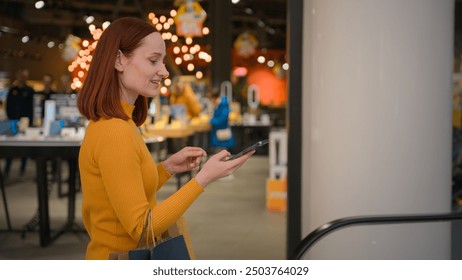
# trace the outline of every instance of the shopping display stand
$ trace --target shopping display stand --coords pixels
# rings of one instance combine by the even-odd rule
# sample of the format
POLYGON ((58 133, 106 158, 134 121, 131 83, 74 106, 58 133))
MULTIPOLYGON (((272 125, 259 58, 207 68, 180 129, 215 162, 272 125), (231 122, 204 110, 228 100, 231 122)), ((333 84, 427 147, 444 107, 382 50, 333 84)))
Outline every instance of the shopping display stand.
POLYGON ((287 133, 285 129, 273 130, 269 133, 269 155, 270 175, 266 183, 266 207, 268 211, 279 212, 285 212, 287 209, 287 182, 286 178, 287 174, 287 133))

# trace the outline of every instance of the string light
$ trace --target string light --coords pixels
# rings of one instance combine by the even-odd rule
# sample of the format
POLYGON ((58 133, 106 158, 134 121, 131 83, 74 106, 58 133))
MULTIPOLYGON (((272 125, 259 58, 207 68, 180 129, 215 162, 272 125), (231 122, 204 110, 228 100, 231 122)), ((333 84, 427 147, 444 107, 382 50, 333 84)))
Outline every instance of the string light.
MULTIPOLYGON (((174 61, 176 65, 181 65, 187 61, 186 69, 190 72, 194 73, 197 79, 202 79, 204 75, 203 71, 199 71, 194 63, 195 59, 199 59, 207 63, 211 62, 212 58, 205 50, 201 50, 201 47, 198 43, 193 46, 194 42, 194 39, 190 37, 185 37, 182 44, 178 35, 171 33, 170 29, 174 26, 175 22, 174 18, 177 14, 177 10, 173 9, 169 11, 169 16, 161 15, 156 15, 153 11, 147 14, 148 21, 160 32, 163 39, 177 45, 173 47, 173 52, 175 56, 174 61)), ((97 28, 93 23, 96 19, 92 16, 85 16, 84 19, 93 38, 93 42, 86 40, 82 40, 83 51, 79 52, 79 56, 68 66, 68 70, 73 73, 76 79, 73 84, 76 88, 80 88, 85 78, 91 62, 92 60, 92 53, 95 49, 98 41, 103 32, 111 23, 107 21, 103 23, 102 28, 97 28)), ((204 35, 208 35, 211 30, 207 27, 203 27, 202 31, 204 35)), ((165 83, 171 83, 171 80, 165 80, 165 83)))

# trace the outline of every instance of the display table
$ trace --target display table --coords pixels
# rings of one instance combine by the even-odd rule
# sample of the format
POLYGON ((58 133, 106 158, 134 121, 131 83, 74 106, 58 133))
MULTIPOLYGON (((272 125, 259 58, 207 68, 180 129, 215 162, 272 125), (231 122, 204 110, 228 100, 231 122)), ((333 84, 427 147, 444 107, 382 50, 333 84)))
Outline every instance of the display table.
MULTIPOLYGON (((232 131, 235 136, 236 144, 235 148, 236 152, 237 152, 261 140, 268 139, 272 127, 270 124, 261 122, 255 122, 253 123, 231 124, 232 131)), ((256 150, 256 154, 268 155, 268 146, 256 150)))
POLYGON ((24 138, 8 137, 6 138, 0 138, 0 157, 26 157, 35 159, 36 169, 36 178, 39 214, 39 226, 40 244, 43 248, 48 245, 62 234, 73 226, 75 217, 75 209, 76 179, 77 163, 80 146, 80 140, 66 140, 61 138, 37 140, 28 140, 24 138), (50 228, 48 197, 48 189, 46 161, 55 158, 69 159, 69 180, 68 203, 68 214, 67 221, 59 230, 52 232, 50 228))
POLYGON ((193 128, 189 126, 184 126, 186 127, 178 128, 164 128, 160 129, 154 128, 144 132, 143 134, 146 136, 152 137, 159 136, 163 136, 169 138, 183 138, 191 136, 194 132, 193 128))
MULTIPOLYGON (((22 137, 0 137, 0 158, 13 157, 26 157, 35 159, 36 169, 36 180, 38 201, 40 246, 46 247, 66 231, 71 230, 74 225, 75 215, 76 185, 76 176, 78 168, 78 158, 81 142, 79 139, 67 139, 59 137, 33 140, 22 137), (48 200, 48 186, 46 162, 57 158, 62 159, 68 159, 69 165, 69 189, 67 194, 68 200, 68 214, 66 223, 60 228, 52 232, 50 228, 50 220, 48 200)), ((145 138, 148 149, 152 151, 156 149, 159 139, 163 142, 162 138, 145 138)), ((11 227, 7 212, 7 224, 11 231, 11 227)), ((0 178, 2 190, 4 189, 4 185, 3 178, 0 178)), ((6 202, 5 198, 5 210, 7 211, 6 202)))

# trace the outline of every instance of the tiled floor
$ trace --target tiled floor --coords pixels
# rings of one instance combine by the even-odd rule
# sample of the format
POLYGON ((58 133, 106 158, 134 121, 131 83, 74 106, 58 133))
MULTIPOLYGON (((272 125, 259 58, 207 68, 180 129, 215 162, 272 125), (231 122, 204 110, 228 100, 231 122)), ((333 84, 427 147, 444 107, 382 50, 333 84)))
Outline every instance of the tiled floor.
MULTIPOLYGON (((198 259, 238 259, 242 260, 253 259, 286 259, 285 250, 286 214, 269 212, 265 209, 265 185, 269 169, 268 157, 254 155, 246 164, 234 174, 234 178, 223 179, 208 186, 206 190, 189 209, 186 216, 193 245, 198 259)), ((19 230, 12 232, 5 231, 6 227, 5 214, 0 200, 0 259, 44 259, 48 260, 63 259, 83 259, 86 245, 88 238, 85 232, 68 232, 61 236, 50 246, 43 248, 39 246, 38 232, 27 232, 25 238, 21 238, 21 229, 32 217, 37 207, 36 188, 34 181, 34 174, 35 170, 33 161, 28 162, 27 171, 24 177, 18 177, 19 160, 15 160, 7 184, 6 189, 12 223, 14 228, 19 230)), ((54 185, 50 195, 50 212, 52 228, 56 229, 65 222, 67 205, 66 199, 58 198, 56 185, 54 185)), ((172 178, 159 193, 159 200, 166 198, 176 190, 176 181, 172 178)), ((77 226, 83 228, 80 217, 80 193, 78 193, 76 210, 77 218, 77 226)))

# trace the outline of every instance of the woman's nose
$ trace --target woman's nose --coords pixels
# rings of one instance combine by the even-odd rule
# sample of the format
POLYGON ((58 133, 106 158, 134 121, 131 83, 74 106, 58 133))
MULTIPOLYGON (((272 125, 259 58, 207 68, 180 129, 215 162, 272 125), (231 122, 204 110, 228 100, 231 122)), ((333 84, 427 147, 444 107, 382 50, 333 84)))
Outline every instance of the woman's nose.
POLYGON ((163 78, 167 78, 169 75, 169 73, 165 66, 165 63, 160 71, 159 75, 163 77, 163 78))

